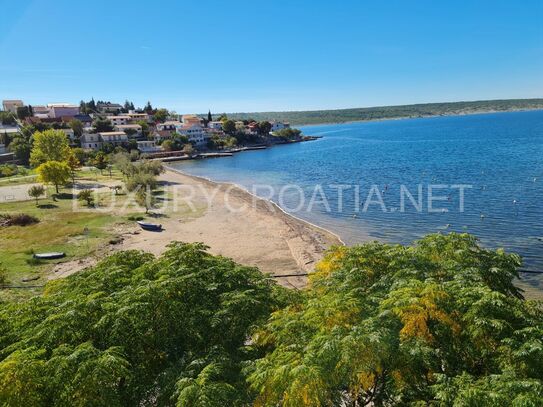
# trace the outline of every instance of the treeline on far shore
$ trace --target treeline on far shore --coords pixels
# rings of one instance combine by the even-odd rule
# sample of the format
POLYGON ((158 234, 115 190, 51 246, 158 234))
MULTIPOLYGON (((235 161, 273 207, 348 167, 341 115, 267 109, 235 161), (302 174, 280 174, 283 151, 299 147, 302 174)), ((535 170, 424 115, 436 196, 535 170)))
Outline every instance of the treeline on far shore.
POLYGON ((457 115, 484 112, 526 110, 543 109, 543 98, 537 99, 516 99, 458 102, 433 103, 362 108, 355 108, 331 110, 299 111, 242 113, 229 113, 228 117, 234 120, 243 120, 250 117, 257 121, 268 120, 286 121, 298 125, 308 124, 339 123, 355 121, 377 120, 434 116, 449 115, 457 115))

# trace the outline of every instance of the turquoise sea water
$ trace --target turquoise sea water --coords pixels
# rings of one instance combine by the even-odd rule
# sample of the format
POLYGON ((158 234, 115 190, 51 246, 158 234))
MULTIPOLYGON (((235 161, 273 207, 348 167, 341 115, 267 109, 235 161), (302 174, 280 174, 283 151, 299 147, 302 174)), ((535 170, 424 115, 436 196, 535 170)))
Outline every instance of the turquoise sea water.
MULTIPOLYGON (((409 243, 428 233, 455 231, 476 234, 484 246, 504 248, 522 255, 526 269, 543 272, 543 111, 533 111, 344 124, 301 127, 305 134, 323 136, 316 141, 274 147, 266 150, 237 153, 233 157, 176 163, 171 166, 191 174, 205 177, 218 181, 234 182, 263 197, 269 197, 289 212, 335 232, 348 244, 374 239, 388 242, 409 243), (460 208, 460 188, 464 184, 464 208, 460 208), (430 187, 432 191, 432 211, 428 211, 430 187), (404 201, 403 211, 401 206, 402 189, 404 201), (415 202, 411 201, 405 191, 412 195, 415 202), (422 202, 422 211, 415 207, 422 202)), ((532 284, 539 286, 543 276, 525 275, 532 284)))

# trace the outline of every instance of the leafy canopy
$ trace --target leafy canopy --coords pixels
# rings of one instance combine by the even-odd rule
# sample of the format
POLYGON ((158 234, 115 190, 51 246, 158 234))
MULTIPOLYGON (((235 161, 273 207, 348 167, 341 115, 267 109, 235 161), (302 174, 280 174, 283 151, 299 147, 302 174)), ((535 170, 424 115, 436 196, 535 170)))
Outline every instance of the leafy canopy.
POLYGON ((242 370, 245 361, 255 357, 255 352, 246 342, 254 327, 262 324, 280 303, 280 288, 254 268, 241 266, 228 259, 209 255, 202 244, 171 243, 162 257, 156 259, 151 255, 136 251, 118 252, 92 268, 64 279, 48 283, 42 296, 21 303, 1 304, 0 312, 0 405, 27 406, 126 406, 147 405, 218 406, 238 406, 250 401, 242 370))
POLYGON ((70 149, 67 136, 63 131, 50 129, 42 132, 35 132, 33 136, 33 144, 29 162, 34 166, 38 166, 47 161, 63 161, 67 160, 70 154, 70 149))
POLYGON ((519 291, 512 283, 520 262, 518 256, 480 248, 472 236, 452 234, 447 236, 430 235, 411 247, 373 243, 350 248, 339 247, 329 252, 310 279, 310 286, 301 301, 276 312, 255 338, 257 344, 269 351, 250 368, 249 382, 258 395, 255 404, 264 406, 409 405, 487 406, 539 406, 543 397, 543 315, 540 305, 522 299, 519 291))

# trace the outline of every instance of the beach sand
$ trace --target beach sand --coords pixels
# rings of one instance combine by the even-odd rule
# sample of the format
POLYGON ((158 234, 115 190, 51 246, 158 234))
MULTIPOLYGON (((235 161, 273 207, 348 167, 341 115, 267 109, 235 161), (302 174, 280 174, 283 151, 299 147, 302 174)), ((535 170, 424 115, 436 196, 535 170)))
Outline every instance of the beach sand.
POLYGON ((257 267, 263 272, 277 276, 294 275, 290 277, 280 277, 276 280, 286 287, 303 288, 307 282, 306 274, 312 271, 329 246, 342 244, 341 240, 333 233, 291 216, 269 201, 258 198, 239 187, 231 184, 213 182, 205 179, 169 170, 159 177, 168 192, 164 199, 171 202, 170 208, 150 222, 162 224, 164 230, 160 232, 142 231, 136 226, 119 231, 122 237, 122 243, 106 248, 95 256, 84 259, 71 261, 57 265, 50 278, 61 278, 94 264, 100 259, 114 251, 134 249, 143 250, 159 256, 171 241, 193 242, 201 242, 208 246, 211 253, 231 258, 240 264, 257 267), (173 209, 174 195, 179 195, 176 201, 179 205, 178 210, 173 209))

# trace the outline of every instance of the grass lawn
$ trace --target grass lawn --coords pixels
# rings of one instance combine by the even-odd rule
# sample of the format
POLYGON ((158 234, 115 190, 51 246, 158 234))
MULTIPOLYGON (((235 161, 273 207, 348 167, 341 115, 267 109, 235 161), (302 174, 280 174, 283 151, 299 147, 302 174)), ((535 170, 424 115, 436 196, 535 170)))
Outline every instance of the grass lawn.
MULTIPOLYGON (((132 213, 120 215, 108 211, 82 210, 73 211, 74 202, 70 193, 61 194, 67 190, 62 190, 59 198, 55 201, 51 199, 40 199, 38 207, 33 201, 4 203, 0 204, 0 213, 23 213, 35 216, 39 219, 39 223, 27 226, 13 226, 0 228, 0 264, 5 270, 10 285, 43 285, 45 281, 44 275, 52 269, 55 263, 85 257, 91 254, 116 236, 116 226, 131 222, 127 217, 137 215, 142 216, 141 211, 134 208, 132 213), (37 261, 33 259, 33 253, 46 252, 53 251, 66 252, 65 259, 47 261, 37 261), (22 278, 41 277, 35 281, 23 283, 22 278), (84 233, 86 227, 89 234, 84 233)), ((17 291, 26 291, 28 290, 0 290, 0 299, 17 291)), ((119 206, 123 199, 120 195, 119 206)), ((98 201, 102 200, 100 195, 98 201)))

